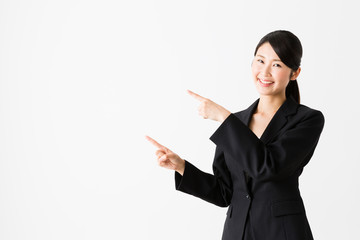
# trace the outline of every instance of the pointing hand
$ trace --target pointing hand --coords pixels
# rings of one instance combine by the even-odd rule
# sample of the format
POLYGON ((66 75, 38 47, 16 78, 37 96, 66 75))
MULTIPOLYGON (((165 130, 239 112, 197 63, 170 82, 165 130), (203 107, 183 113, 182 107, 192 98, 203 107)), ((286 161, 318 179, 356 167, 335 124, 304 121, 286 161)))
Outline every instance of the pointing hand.
POLYGON ((189 90, 186 91, 193 97, 201 102, 200 106, 198 108, 199 115, 200 115, 205 119, 209 119, 217 121, 222 122, 229 116, 231 112, 219 105, 207 98, 201 96, 189 90))
POLYGON ((151 142, 151 143, 159 149, 156 152, 158 164, 162 167, 169 169, 174 170, 183 175, 185 167, 185 160, 182 159, 176 154, 169 149, 164 146, 160 144, 149 136, 145 136, 147 140, 151 142))

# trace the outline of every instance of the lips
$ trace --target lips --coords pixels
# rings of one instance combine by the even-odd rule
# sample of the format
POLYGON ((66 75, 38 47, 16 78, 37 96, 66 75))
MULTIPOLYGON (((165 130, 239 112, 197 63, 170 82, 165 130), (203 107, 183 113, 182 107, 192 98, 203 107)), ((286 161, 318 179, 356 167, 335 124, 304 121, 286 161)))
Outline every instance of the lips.
POLYGON ((261 85, 265 87, 267 87, 273 84, 274 82, 263 79, 258 78, 258 80, 260 84, 261 85))

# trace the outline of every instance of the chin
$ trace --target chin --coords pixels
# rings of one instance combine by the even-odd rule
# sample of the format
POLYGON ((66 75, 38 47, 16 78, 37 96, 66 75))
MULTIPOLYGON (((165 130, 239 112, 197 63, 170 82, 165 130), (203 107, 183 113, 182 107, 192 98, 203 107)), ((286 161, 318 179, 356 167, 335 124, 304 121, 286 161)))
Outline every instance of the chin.
POLYGON ((262 96, 276 96, 279 94, 277 93, 272 90, 263 89, 261 86, 257 86, 256 88, 259 95, 262 96))
POLYGON ((272 90, 263 88, 262 86, 256 85, 256 89, 259 94, 267 95, 271 95, 273 94, 272 90))
POLYGON ((263 96, 269 97, 270 96, 274 96, 276 95, 272 94, 261 92, 258 91, 258 93, 260 97, 263 96))

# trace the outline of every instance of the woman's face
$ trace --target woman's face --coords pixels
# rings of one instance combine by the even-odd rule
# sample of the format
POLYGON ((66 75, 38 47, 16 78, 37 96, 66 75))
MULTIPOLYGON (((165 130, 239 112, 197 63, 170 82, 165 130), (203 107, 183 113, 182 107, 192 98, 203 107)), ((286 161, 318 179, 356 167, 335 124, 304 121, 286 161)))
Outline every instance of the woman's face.
MULTIPOLYGON (((259 47, 257 52, 253 60, 252 65, 252 73, 254 82, 257 89, 260 95, 266 95, 279 96, 285 98, 285 89, 288 84, 290 79, 291 69, 284 64, 277 55, 268 41, 259 47)), ((296 79, 297 75, 291 78, 296 79)))

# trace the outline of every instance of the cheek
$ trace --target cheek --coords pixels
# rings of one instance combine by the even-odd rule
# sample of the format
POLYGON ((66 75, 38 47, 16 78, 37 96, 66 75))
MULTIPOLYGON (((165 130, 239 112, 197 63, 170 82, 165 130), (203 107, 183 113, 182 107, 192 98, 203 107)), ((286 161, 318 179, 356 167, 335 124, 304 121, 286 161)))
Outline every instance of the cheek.
POLYGON ((277 78, 280 80, 280 79, 286 81, 288 81, 290 79, 289 75, 290 77, 290 73, 289 71, 279 70, 281 71, 276 71, 275 73, 277 78))
POLYGON ((252 66, 252 74, 255 76, 257 76, 260 71, 260 68, 254 64, 252 66))

